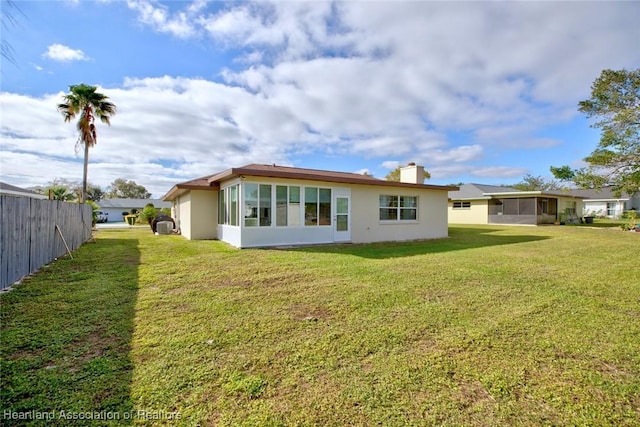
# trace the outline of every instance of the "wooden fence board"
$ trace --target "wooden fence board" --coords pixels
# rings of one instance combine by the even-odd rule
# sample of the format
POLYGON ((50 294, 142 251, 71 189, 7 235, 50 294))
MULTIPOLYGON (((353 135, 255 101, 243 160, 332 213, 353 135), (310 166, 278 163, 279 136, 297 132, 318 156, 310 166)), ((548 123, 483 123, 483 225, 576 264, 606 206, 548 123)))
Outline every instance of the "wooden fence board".
POLYGON ((75 250, 91 238, 91 209, 89 205, 2 195, 0 199, 0 216, 1 220, 0 233, 0 289, 4 289, 42 266, 67 253, 65 246, 55 227, 59 226, 71 250, 75 250))

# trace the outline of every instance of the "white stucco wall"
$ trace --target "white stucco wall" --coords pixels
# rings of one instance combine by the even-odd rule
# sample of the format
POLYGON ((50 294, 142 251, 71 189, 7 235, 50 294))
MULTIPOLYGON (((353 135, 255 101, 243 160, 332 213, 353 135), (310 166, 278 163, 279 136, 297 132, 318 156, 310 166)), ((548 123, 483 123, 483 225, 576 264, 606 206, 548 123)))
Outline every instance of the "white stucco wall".
POLYGON ((448 192, 444 190, 423 190, 408 188, 380 187, 355 185, 351 189, 352 211, 352 243, 365 243, 385 241, 395 241, 442 238, 448 236, 447 209, 448 192), (414 221, 379 221, 379 195, 418 196, 418 219, 414 221))
POLYGON ((448 222, 451 224, 488 224, 488 200, 467 200, 470 204, 470 208, 453 209, 453 201, 448 201, 448 222))

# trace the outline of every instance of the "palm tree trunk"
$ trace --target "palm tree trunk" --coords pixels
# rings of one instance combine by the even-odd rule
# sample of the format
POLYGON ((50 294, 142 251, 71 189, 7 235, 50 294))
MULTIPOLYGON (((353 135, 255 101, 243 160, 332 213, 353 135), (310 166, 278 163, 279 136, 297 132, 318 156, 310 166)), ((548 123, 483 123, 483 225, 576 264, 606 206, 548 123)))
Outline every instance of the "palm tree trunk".
POLYGON ((88 165, 89 149, 89 145, 85 141, 84 146, 84 162, 83 179, 82 194, 80 202, 85 204, 87 196, 88 179, 87 181, 88 171, 88 165))

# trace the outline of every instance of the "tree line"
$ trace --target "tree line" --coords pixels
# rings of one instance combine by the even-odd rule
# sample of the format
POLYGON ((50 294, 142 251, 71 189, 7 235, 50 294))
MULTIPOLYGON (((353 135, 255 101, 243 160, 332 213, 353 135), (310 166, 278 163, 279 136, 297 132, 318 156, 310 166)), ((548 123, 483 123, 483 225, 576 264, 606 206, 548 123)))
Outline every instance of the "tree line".
MULTIPOLYGON (((143 185, 139 185, 135 181, 118 178, 111 183, 105 190, 99 186, 87 183, 85 200, 89 200, 95 202, 105 199, 122 198, 149 199, 151 195, 143 185)), ((68 180, 61 178, 57 178, 42 186, 30 187, 35 192, 49 196, 52 200, 67 201, 76 201, 81 200, 83 188, 81 183, 68 180)))

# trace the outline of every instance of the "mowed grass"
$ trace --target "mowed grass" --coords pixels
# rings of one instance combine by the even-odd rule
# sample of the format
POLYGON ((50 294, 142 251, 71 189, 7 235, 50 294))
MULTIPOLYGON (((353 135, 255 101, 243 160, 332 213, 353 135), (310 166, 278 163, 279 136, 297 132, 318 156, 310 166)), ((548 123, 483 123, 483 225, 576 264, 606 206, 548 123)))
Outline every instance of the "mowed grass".
MULTIPOLYGON (((2 297, 2 411, 107 411, 121 415, 118 424, 217 425, 636 425, 640 424, 640 233, 581 227, 455 226, 447 239, 415 242, 277 249, 238 250, 218 241, 188 241, 179 236, 153 236, 149 230, 114 230, 97 232, 97 243, 87 243, 74 254, 75 259, 60 259, 2 297)), ((69 423, 60 419, 47 422, 30 420, 34 424, 69 423)), ((4 418, 3 425, 25 423, 4 418)))

